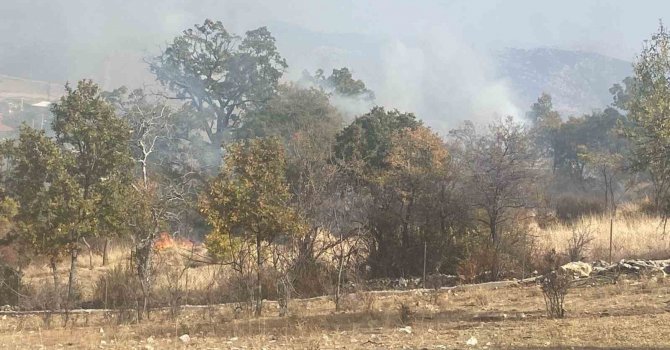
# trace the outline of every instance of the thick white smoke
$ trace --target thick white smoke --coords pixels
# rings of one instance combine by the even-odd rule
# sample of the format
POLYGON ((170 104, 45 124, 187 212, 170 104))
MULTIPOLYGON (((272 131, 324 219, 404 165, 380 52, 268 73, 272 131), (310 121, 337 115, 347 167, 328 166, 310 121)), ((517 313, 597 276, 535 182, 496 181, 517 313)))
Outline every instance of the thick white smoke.
POLYGON ((497 79, 493 66, 485 52, 479 52, 463 40, 452 34, 447 28, 434 27, 429 30, 423 30, 421 39, 389 39, 382 51, 382 66, 384 70, 378 89, 379 102, 384 105, 393 106, 403 110, 415 112, 441 133, 460 121, 471 120, 484 123, 496 118, 507 115, 519 115, 520 110, 514 103, 514 96, 505 81, 497 79))

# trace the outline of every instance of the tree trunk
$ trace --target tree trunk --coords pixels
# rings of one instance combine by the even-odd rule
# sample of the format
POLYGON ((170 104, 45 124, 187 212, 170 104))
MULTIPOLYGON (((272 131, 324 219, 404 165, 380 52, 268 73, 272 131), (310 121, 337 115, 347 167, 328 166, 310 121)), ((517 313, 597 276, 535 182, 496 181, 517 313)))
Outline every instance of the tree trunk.
POLYGON ((336 311, 340 311, 340 307, 341 287, 341 282, 343 270, 344 262, 344 257, 342 251, 339 259, 338 270, 337 284, 335 300, 336 311))
POLYGON ((88 250, 89 260, 89 269, 91 270, 93 269, 92 256, 92 248, 85 238, 82 238, 83 243, 85 244, 88 250))
POLYGON ((257 266, 257 291, 258 295, 257 295, 255 315, 260 318, 262 311, 262 290, 261 271, 262 267, 261 246, 261 242, 260 235, 257 234, 256 239, 257 266))
POLYGON ((148 239, 138 244, 135 249, 135 257, 137 261, 137 274, 142 290, 143 300, 141 312, 137 312, 141 320, 142 314, 149 318, 148 311, 148 305, 151 289, 151 264, 154 239, 154 235, 151 235, 148 239))
POLYGON ((499 245, 500 238, 498 232, 497 221, 497 217, 491 220, 490 227, 493 249, 492 265, 491 278, 493 280, 497 280, 499 276, 500 271, 499 260, 499 255, 500 243, 499 245))
POLYGON ((105 238, 103 249, 103 255, 102 266, 106 266, 108 263, 108 252, 109 238, 105 238))
POLYGON ((69 317, 69 311, 74 305, 74 289, 76 282, 76 268, 78 257, 78 247, 74 247, 71 252, 71 264, 70 268, 68 284, 68 288, 65 318, 65 324, 67 324, 69 317))
POLYGON ((54 301, 53 299, 55 309, 58 310, 61 308, 60 291, 60 279, 57 272, 57 266, 56 259, 57 258, 53 257, 50 260, 50 265, 52 272, 54 287, 54 301))

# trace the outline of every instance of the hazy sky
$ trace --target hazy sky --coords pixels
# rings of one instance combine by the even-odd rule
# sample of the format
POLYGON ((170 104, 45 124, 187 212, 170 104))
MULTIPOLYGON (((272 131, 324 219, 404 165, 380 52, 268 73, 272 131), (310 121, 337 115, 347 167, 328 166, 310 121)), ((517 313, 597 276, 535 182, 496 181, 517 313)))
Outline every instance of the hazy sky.
POLYGON ((527 0, 449 1, 427 0, 402 1, 398 0, 288 0, 284 1, 230 0, 0 0, 0 73, 57 81, 92 76, 108 87, 121 84, 138 85, 151 80, 141 59, 156 52, 182 30, 207 18, 222 20, 228 29, 241 34, 246 30, 265 25, 276 35, 280 50, 290 64, 289 77, 295 77, 304 69, 349 67, 376 91, 381 103, 393 103, 398 108, 433 114, 446 109, 462 118, 465 114, 518 113, 518 108, 511 103, 505 83, 494 79, 488 52, 505 47, 550 47, 591 51, 630 61, 640 49, 643 41, 657 28, 659 19, 670 12, 670 1, 591 1, 579 0, 547 1, 527 0))

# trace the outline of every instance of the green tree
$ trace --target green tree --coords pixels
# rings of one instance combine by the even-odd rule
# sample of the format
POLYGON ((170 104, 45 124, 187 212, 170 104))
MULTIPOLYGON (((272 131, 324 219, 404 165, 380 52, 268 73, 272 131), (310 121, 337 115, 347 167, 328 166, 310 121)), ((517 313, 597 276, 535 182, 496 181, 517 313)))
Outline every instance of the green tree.
POLYGON ((262 106, 249 113, 245 122, 237 131, 235 136, 239 139, 274 136, 280 137, 282 141, 289 143, 292 139, 315 134, 315 138, 323 145, 330 147, 335 136, 342 127, 342 116, 330 103, 328 97, 323 91, 313 88, 303 88, 293 83, 279 85, 277 94, 262 106))
POLYGON ((55 141, 68 160, 65 170, 75 188, 76 198, 71 204, 75 214, 67 218, 71 224, 67 231, 71 262, 68 286, 68 306, 72 306, 73 296, 73 288, 76 283, 76 266, 79 250, 79 245, 84 238, 113 233, 124 226, 123 208, 125 204, 123 194, 129 184, 132 163, 128 146, 130 131, 126 123, 115 114, 112 106, 104 99, 98 86, 89 80, 81 80, 75 89, 66 84, 66 94, 51 108, 54 118, 52 126, 55 133, 55 141))
POLYGON ((295 207, 305 218, 310 227, 296 240, 297 253, 288 275, 296 289, 310 290, 314 294, 328 293, 325 286, 314 283, 314 272, 320 267, 319 257, 324 254, 325 247, 319 243, 319 236, 330 235, 334 238, 343 236, 351 229, 343 221, 342 211, 345 207, 338 192, 341 188, 339 168, 331 161, 335 138, 343 125, 341 114, 330 104, 329 97, 323 90, 314 88, 303 88, 295 84, 284 84, 279 87, 278 94, 261 108, 249 114, 245 123, 238 131, 238 138, 263 137, 276 136, 281 140, 286 150, 286 170, 291 200, 295 207))
POLYGON ((556 172, 560 163, 560 151, 561 135, 559 135, 562 122, 560 114, 554 110, 551 96, 544 92, 531 107, 531 111, 527 113, 527 117, 531 120, 533 127, 537 145, 543 154, 552 159, 552 171, 556 172))
POLYGON ((624 86, 616 85, 610 90, 614 95, 614 105, 627 112, 629 124, 626 132, 632 144, 632 161, 635 168, 647 171, 650 175, 654 188, 654 205, 665 218, 670 214, 670 126, 670 62, 670 34, 661 22, 657 32, 652 35, 650 40, 645 42, 642 51, 634 64, 634 77, 624 80, 624 86))
POLYGON ((77 186, 67 171, 74 159, 64 152, 54 140, 46 136, 43 130, 36 130, 23 125, 20 130, 18 139, 6 141, 3 146, 3 153, 8 169, 6 173, 6 185, 8 198, 17 203, 18 207, 13 219, 19 244, 26 246, 34 254, 48 257, 54 284, 54 308, 60 308, 60 282, 57 270, 57 262, 68 249, 71 238, 69 234, 75 224, 73 219, 77 214, 77 206, 81 199, 81 194, 77 190, 77 186))
POLYGON ((375 107, 368 113, 356 119, 337 136, 335 148, 335 157, 340 160, 350 165, 357 164, 361 166, 348 166, 349 170, 357 172, 361 179, 372 180, 378 170, 390 168, 387 157, 392 145, 392 135, 398 131, 407 129, 412 130, 422 125, 412 113, 402 113, 396 110, 387 111, 382 107, 375 107))
POLYGON ((195 110, 195 126, 207 134, 210 145, 219 148, 228 131, 241 125, 244 114, 250 106, 262 104, 274 95, 280 78, 288 66, 277 50, 274 38, 265 26, 247 32, 243 38, 228 32, 220 21, 206 20, 202 24, 186 30, 179 36, 157 57, 150 63, 150 68, 160 82, 175 92, 177 98, 188 101, 195 110))
POLYGON ((349 215, 363 218, 364 227, 368 234, 369 264, 374 276, 394 276, 421 275, 424 261, 416 256, 423 256, 425 247, 430 258, 427 268, 431 271, 439 270, 452 243, 451 234, 457 225, 450 217, 451 211, 460 207, 449 198, 453 193, 450 157, 441 139, 412 115, 377 107, 355 120, 338 135, 335 146, 335 161, 358 196, 364 198, 356 200, 365 204, 357 206, 362 214, 350 213, 349 215))
POLYGON ((261 276, 265 255, 263 245, 270 245, 280 236, 293 236, 301 234, 303 229, 302 220, 297 213, 289 204, 291 198, 286 179, 286 164, 284 150, 280 141, 275 138, 255 139, 234 142, 228 146, 222 169, 218 176, 212 180, 202 199, 201 211, 213 229, 207 237, 208 246, 212 254, 224 259, 229 256, 231 242, 249 243, 255 245, 257 289, 255 314, 260 316, 262 308, 262 285, 261 276))

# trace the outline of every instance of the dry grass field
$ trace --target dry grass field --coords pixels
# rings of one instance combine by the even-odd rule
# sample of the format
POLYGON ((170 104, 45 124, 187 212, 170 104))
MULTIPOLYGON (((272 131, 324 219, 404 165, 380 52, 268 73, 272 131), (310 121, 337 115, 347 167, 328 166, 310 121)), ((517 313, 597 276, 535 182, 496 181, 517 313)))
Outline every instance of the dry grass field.
MULTIPOLYGON (((626 215, 625 213, 616 216, 613 222, 613 261, 618 261, 625 258, 658 259, 665 259, 670 251, 670 231, 665 232, 663 221, 658 217, 637 213, 626 215)), ((606 216, 591 216, 585 217, 570 225, 558 223, 543 229, 538 229, 534 233, 543 249, 554 248, 560 252, 565 252, 574 233, 587 232, 592 241, 586 245, 585 255, 586 261, 607 260, 609 256, 610 217, 606 216)))
MULTIPOLYGON (((572 288, 566 299, 567 318, 558 320, 547 318, 542 293, 537 285, 490 288, 467 286, 454 289, 374 292, 359 292, 345 296, 343 311, 336 312, 331 296, 290 301, 290 316, 280 317, 276 301, 266 301, 263 318, 252 317, 245 304, 227 304, 208 306, 184 306, 175 318, 169 309, 153 310, 150 321, 128 322, 131 312, 93 310, 72 315, 71 322, 64 328, 62 315, 4 313, 0 315, 0 349, 537 349, 670 349, 670 279, 621 279, 618 283, 572 288), (178 339, 185 334, 190 335, 188 343, 178 339), (409 308, 403 314, 401 304, 409 308)), ((660 257, 670 248, 659 219, 642 215, 622 216, 615 220, 614 257, 660 257)), ((116 246, 110 253, 110 263, 102 268, 100 255, 92 255, 93 269, 89 269, 89 255, 84 251, 79 257, 79 275, 84 299, 92 293, 95 281, 112 268, 128 262, 128 246, 116 246)), ((576 227, 588 227, 593 239, 587 247, 588 259, 607 259, 609 220, 601 217, 591 217, 578 222, 576 227)), ((575 226, 555 225, 536 232, 545 248, 565 249, 575 226)), ((221 272, 216 267, 204 265, 188 269, 186 278, 191 289, 203 288, 221 272)), ((24 270, 24 282, 35 285, 51 281, 51 274, 45 263, 35 262, 24 270)), ((68 265, 64 260, 59 267, 61 279, 66 280, 68 265)), ((159 254, 159 259, 179 267, 184 261, 166 259, 159 254)), ((163 256, 178 256, 174 250, 168 250, 163 256)), ((171 282, 158 278, 158 284, 171 282)))
POLYGON ((543 298, 538 286, 515 286, 496 289, 458 288, 454 290, 358 293, 347 296, 346 311, 335 312, 332 301, 326 297, 304 300, 293 300, 290 305, 291 316, 279 318, 275 302, 266 302, 265 316, 255 319, 242 312, 235 312, 232 304, 207 307, 187 307, 174 319, 165 311, 154 311, 151 320, 135 324, 118 323, 118 313, 93 312, 74 316, 74 320, 64 329, 60 316, 52 316, 50 326, 45 326, 44 317, 39 315, 3 315, 0 319, 0 348, 7 349, 467 349, 587 349, 637 349, 670 348, 670 313, 667 308, 670 297, 670 285, 663 280, 621 280, 618 284, 575 288, 566 298, 567 318, 559 320, 549 319, 545 315, 543 298), (408 305, 410 314, 401 316, 400 304, 408 305), (178 338, 185 333, 191 338, 187 343, 178 338), (466 345, 470 339, 477 339, 477 345, 466 345))

